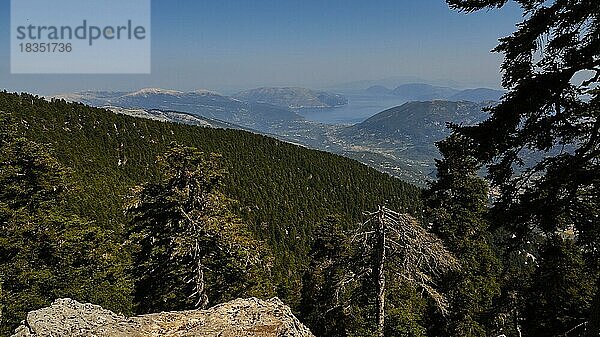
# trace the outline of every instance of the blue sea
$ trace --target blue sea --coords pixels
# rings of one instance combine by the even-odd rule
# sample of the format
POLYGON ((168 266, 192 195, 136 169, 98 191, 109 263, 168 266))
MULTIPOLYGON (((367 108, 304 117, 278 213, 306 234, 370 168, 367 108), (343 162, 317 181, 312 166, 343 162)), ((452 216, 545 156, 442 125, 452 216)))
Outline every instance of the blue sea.
POLYGON ((344 94, 348 99, 349 103, 344 106, 333 108, 299 109, 298 113, 309 120, 327 124, 337 124, 350 125, 359 123, 380 112, 393 107, 406 103, 406 100, 390 96, 377 96, 361 94, 348 94, 344 94))

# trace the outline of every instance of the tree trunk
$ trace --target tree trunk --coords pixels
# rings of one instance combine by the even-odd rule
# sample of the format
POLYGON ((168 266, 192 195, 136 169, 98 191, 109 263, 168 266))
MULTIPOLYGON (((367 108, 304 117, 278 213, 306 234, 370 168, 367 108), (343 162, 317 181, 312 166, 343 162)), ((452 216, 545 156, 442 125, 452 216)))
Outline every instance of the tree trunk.
POLYGON ((205 283, 204 266, 201 259, 201 250, 199 240, 196 239, 193 254, 195 261, 195 294, 198 298, 198 299, 195 305, 195 309, 206 309, 209 303, 205 288, 205 283))
POLYGON ((377 304, 378 308, 377 317, 378 321, 377 330, 379 337, 384 337, 385 329, 385 266, 386 254, 385 239, 386 233, 384 213, 386 211, 380 206, 378 217, 377 240, 377 259, 378 257, 377 266, 378 277, 377 288, 377 304))

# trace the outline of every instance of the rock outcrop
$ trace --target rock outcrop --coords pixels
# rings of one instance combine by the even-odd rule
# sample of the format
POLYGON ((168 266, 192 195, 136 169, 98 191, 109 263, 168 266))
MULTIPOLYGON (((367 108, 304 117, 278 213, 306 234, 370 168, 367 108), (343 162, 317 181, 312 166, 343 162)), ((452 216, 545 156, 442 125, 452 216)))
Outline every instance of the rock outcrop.
POLYGON ((276 298, 266 301, 253 298, 236 300, 221 304, 207 310, 196 310, 150 314, 128 318, 114 313, 99 306, 91 304, 83 304, 71 299, 57 299, 51 306, 30 312, 25 320, 12 337, 92 337, 141 337, 146 336, 187 337, 248 337, 252 336, 261 337, 314 337, 310 331, 294 316, 289 308, 276 298))

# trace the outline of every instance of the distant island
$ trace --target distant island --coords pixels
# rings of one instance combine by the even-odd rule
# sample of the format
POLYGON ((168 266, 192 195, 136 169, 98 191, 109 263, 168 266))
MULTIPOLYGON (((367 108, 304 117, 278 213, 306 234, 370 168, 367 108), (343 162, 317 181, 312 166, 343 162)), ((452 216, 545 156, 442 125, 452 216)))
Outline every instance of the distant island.
POLYGON ((431 85, 420 83, 410 83, 400 85, 392 89, 382 85, 373 85, 364 90, 366 94, 378 96, 392 96, 404 99, 407 101, 424 101, 437 100, 460 101, 484 102, 489 101, 499 101, 505 92, 501 90, 492 89, 488 88, 458 89, 448 87, 431 85))

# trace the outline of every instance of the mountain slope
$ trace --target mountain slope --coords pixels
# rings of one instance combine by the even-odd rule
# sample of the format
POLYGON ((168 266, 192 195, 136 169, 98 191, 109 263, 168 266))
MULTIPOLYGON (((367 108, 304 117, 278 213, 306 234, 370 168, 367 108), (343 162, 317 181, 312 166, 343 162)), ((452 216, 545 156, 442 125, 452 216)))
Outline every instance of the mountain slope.
POLYGON ((292 87, 285 87, 281 88, 273 87, 264 87, 240 92, 232 97, 245 101, 266 103, 281 107, 293 109, 304 108, 327 108, 339 106, 347 104, 348 100, 340 94, 334 94, 322 91, 316 91, 304 88, 292 87))
POLYGON ((123 234, 125 221, 122 206, 132 187, 157 178, 156 157, 165 152, 171 142, 197 147, 206 152, 222 153, 224 167, 228 172, 224 181, 223 192, 238 200, 237 212, 249 225, 257 237, 267 242, 275 254, 274 276, 279 285, 279 295, 294 303, 300 275, 315 226, 328 214, 338 214, 352 223, 359 221, 363 212, 384 203, 391 207, 415 210, 419 208, 419 190, 413 186, 347 158, 286 143, 267 137, 239 130, 205 128, 132 117, 82 105, 60 101, 49 102, 32 96, 0 93, 0 112, 9 112, 19 119, 23 134, 32 140, 51 145, 61 163, 72 169, 73 182, 77 188, 77 195, 70 202, 69 207, 102 225, 123 234))
POLYGON ((366 90, 365 88, 365 92, 372 95, 391 95, 393 94, 393 90, 388 88, 384 86, 379 85, 375 85, 375 86, 368 87, 366 90))
MULTIPOLYGON (((209 92, 186 93, 169 90, 147 89, 129 94, 112 96, 102 92, 103 97, 109 97, 109 103, 125 106, 144 111, 136 116, 204 126, 226 124, 218 127, 253 130, 266 135, 272 135, 279 139, 293 143, 338 154, 355 159, 370 166, 417 184, 423 184, 433 171, 433 161, 438 155, 434 143, 447 135, 446 122, 473 124, 481 120, 481 107, 492 103, 479 103, 431 101, 415 102, 385 111, 354 127, 348 127, 337 125, 326 125, 294 118, 295 113, 287 109, 264 103, 248 103, 209 92), (380 121, 387 113, 392 113, 391 121, 380 121), (374 124, 383 124, 384 130, 377 129, 374 124), (401 113, 396 113, 399 109, 409 113, 406 117, 401 113), (189 114, 206 117, 190 118, 189 114), (232 113, 232 107, 239 107, 238 111, 232 113), (223 114, 228 115, 229 119, 220 118, 223 114), (292 115, 289 119, 280 117, 292 115), (249 118, 237 118, 245 115, 249 118), (190 98, 198 96, 203 99, 190 98)), ((452 89, 421 84, 405 85, 399 92, 423 98, 427 96, 442 96, 454 92, 453 97, 464 96, 498 95, 498 91, 486 89, 473 89, 457 92, 452 89)), ((371 93, 382 99, 394 96, 385 94, 385 88, 372 88, 372 92, 383 92, 383 94, 371 93)))
POLYGON ((420 141, 432 140, 436 141, 442 139, 449 134, 446 125, 447 123, 468 124, 473 124, 482 121, 487 114, 481 110, 490 104, 482 104, 464 101, 459 102, 445 101, 437 100, 439 101, 410 102, 403 105, 386 110, 350 128, 349 132, 363 131, 368 132, 377 132, 379 137, 396 138, 404 138, 408 137, 420 141))
POLYGON ((500 101, 505 91, 496 90, 487 88, 477 88, 475 89, 468 89, 461 91, 456 94, 451 96, 448 100, 455 101, 470 101, 474 102, 495 101, 500 101))
POLYGON ((107 107, 108 110, 113 112, 135 117, 150 119, 165 122, 179 123, 205 127, 228 129, 232 129, 252 131, 252 130, 234 124, 221 121, 214 119, 210 119, 200 116, 181 112, 165 110, 153 109, 119 108, 121 107, 107 107))
POLYGON ((483 120, 488 115, 481 110, 489 104, 468 102, 433 101, 412 102, 386 110, 361 123, 335 132, 331 137, 335 139, 335 143, 347 151, 344 155, 366 162, 382 171, 389 172, 413 182, 420 183, 433 178, 435 171, 434 160, 440 156, 434 143, 445 138, 450 132, 447 128, 447 123, 468 124, 475 124, 483 120))
POLYGON ((207 118, 219 120, 262 131, 269 131, 272 126, 285 122, 302 121, 303 117, 287 109, 264 103, 247 103, 209 91, 179 92, 181 91, 147 88, 138 91, 129 93, 89 92, 56 96, 53 98, 63 98, 69 101, 74 101, 98 107, 109 106, 124 108, 143 109, 154 109, 184 112, 207 118))

